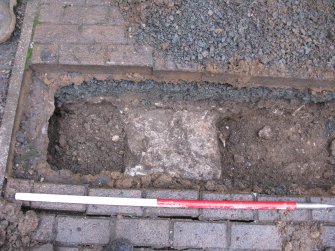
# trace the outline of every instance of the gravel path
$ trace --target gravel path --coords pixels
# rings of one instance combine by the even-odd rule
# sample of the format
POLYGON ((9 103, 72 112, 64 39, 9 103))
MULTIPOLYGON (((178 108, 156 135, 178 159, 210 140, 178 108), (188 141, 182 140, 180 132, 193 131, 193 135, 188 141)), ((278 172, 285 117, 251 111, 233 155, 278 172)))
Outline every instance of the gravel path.
POLYGON ((12 36, 9 40, 2 44, 0 44, 0 126, 2 122, 2 117, 4 110, 7 95, 9 80, 10 78, 16 52, 17 46, 19 42, 20 34, 24 16, 24 12, 27 0, 19 1, 15 11, 17 18, 16 27, 14 32, 12 36))
POLYGON ((335 0, 281 0, 277 1, 271 0, 239 1, 221 0, 133 0, 131 6, 125 1, 119 0, 120 6, 124 13, 138 24, 133 32, 137 42, 144 44, 148 43, 157 49, 162 50, 176 61, 181 63, 186 62, 199 63, 205 66, 210 62, 229 70, 244 63, 262 69, 266 68, 268 73, 279 71, 292 77, 332 79, 334 75, 335 63, 335 0), (320 72, 324 74, 331 73, 328 77, 324 75, 320 77, 320 72))

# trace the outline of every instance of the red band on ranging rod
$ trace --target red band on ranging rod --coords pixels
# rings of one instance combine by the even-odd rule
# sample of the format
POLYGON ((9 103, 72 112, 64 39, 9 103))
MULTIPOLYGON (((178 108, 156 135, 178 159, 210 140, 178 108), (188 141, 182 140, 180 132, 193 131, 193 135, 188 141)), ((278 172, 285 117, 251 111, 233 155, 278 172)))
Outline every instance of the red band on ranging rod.
POLYGON ((184 200, 166 199, 162 199, 158 198, 157 203, 159 207, 164 207, 187 208, 202 208, 225 209, 240 209, 263 210, 275 210, 279 209, 284 210, 293 210, 297 209, 297 202, 271 202, 261 201, 263 202, 255 201, 227 201, 205 200, 184 200))

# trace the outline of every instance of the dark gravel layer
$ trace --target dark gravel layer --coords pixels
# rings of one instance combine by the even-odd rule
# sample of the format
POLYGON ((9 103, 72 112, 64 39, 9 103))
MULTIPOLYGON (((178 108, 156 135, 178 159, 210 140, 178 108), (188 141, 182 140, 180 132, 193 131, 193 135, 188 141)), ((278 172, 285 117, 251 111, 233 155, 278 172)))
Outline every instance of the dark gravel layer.
POLYGON ((1 125, 7 94, 9 81, 13 65, 17 47, 19 42, 20 34, 24 16, 25 8, 27 0, 18 1, 18 4, 15 10, 16 16, 17 18, 16 27, 10 39, 4 43, 0 44, 0 125, 1 125))
MULTIPOLYGON (((274 101, 281 100, 317 103, 335 102, 335 93, 331 92, 314 93, 304 92, 294 89, 279 89, 261 87, 247 88, 236 88, 227 84, 206 83, 206 84, 194 82, 188 83, 181 83, 177 85, 173 83, 158 83, 152 80, 148 80, 137 82, 122 80, 102 81, 93 79, 80 85, 69 85, 61 88, 55 95, 55 103, 56 107, 60 107, 67 102, 84 100, 90 97, 118 95, 128 92, 149 93, 151 98, 161 100, 165 102, 178 100, 191 101, 199 101, 209 99, 222 99, 237 102, 255 102, 261 99, 265 99, 274 101)), ((149 103, 151 100, 142 100, 142 102, 149 103)))
POLYGON ((194 62, 206 65, 210 62, 226 68, 238 67, 242 62, 256 66, 261 69, 266 68, 268 73, 279 71, 292 77, 328 78, 324 76, 319 76, 320 72, 334 72, 335 66, 335 1, 331 0, 316 1, 308 0, 258 0, 254 1, 206 0, 137 0, 127 1, 119 0, 121 9, 132 19, 138 24, 133 33, 138 43, 149 44, 157 49, 162 50, 176 61, 180 63, 194 62), (321 70, 316 73, 315 69, 321 70))

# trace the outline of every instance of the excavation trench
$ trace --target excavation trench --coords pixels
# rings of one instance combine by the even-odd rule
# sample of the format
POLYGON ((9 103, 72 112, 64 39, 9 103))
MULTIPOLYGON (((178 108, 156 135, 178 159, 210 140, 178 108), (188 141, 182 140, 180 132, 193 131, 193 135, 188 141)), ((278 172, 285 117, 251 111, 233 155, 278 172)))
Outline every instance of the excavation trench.
POLYGON ((138 82, 122 81, 101 81, 93 80, 77 85, 69 85, 61 88, 51 96, 42 82, 35 79, 32 84, 25 111, 17 137, 15 161, 13 174, 17 177, 71 184, 88 184, 101 187, 134 188, 145 187, 195 189, 220 191, 257 192, 271 194, 327 194, 333 185, 335 160, 330 148, 331 143, 335 136, 334 93, 311 94, 293 90, 258 88, 247 88, 237 89, 227 85, 208 83, 188 83, 178 84, 149 81, 138 82), (54 99, 55 108, 41 119, 37 119, 36 108, 45 109, 40 102, 50 99, 54 99), (43 133, 36 132, 39 127, 43 133))

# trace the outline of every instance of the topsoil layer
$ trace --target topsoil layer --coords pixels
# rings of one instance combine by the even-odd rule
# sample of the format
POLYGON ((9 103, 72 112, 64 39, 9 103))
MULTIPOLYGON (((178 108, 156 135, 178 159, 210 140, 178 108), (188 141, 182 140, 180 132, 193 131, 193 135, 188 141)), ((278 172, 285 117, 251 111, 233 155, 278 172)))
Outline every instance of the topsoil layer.
MULTIPOLYGON (((195 188, 208 190, 251 191, 272 194, 303 194, 309 191, 327 192, 332 188, 335 177, 335 144, 331 142, 335 137, 335 118, 334 93, 325 93, 316 95, 292 90, 270 89, 265 88, 237 89, 227 85, 189 83, 174 85, 147 81, 136 83, 125 81, 102 82, 93 80, 78 86, 69 86, 61 88, 56 94, 56 110, 50 121, 49 130, 49 153, 48 160, 54 170, 60 171, 67 181, 73 176, 72 182, 92 182, 96 185, 118 187, 128 187, 195 188), (207 154, 209 149, 216 149, 220 161, 215 162, 216 155, 207 154), (202 123, 195 129, 191 126, 206 118, 210 123, 202 123), (171 123, 161 123, 165 116, 171 116, 171 123), (214 171, 204 173, 204 168, 207 163, 214 171), (64 168, 70 170, 70 174, 63 172, 64 168), (124 175, 124 171, 136 177, 124 175), (178 114, 178 119, 170 114, 178 114), (178 162, 174 164, 174 158, 178 158, 178 162), (214 141, 217 146, 208 143, 214 141), (198 134, 197 130, 206 132, 198 134), (136 168, 127 169, 129 165, 136 168), (166 132, 168 139, 163 136, 166 132), (160 133, 164 127, 164 134, 160 133)), ((16 165, 14 169, 16 176, 21 177, 40 179, 39 171, 29 170, 29 163, 34 167, 34 154, 30 155, 32 141, 21 139, 24 132, 21 128, 17 145, 16 165)), ((44 171, 43 180, 48 178, 44 171)))

